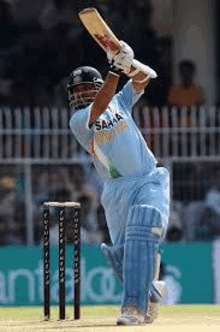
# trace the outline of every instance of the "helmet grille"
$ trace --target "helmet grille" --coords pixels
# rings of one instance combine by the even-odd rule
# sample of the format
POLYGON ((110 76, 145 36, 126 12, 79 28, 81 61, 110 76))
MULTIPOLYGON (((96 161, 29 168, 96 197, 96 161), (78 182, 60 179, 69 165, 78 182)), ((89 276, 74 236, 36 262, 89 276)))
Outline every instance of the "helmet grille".
POLYGON ((70 103, 69 102, 69 106, 74 108, 76 110, 84 108, 90 105, 94 100, 96 95, 100 89, 102 85, 102 82, 98 81, 100 82, 96 81, 98 82, 90 83, 91 82, 81 83, 81 85, 88 84, 92 85, 91 86, 91 90, 87 91, 76 92, 74 88, 77 86, 76 84, 68 86, 68 95, 69 93, 68 99, 70 103))

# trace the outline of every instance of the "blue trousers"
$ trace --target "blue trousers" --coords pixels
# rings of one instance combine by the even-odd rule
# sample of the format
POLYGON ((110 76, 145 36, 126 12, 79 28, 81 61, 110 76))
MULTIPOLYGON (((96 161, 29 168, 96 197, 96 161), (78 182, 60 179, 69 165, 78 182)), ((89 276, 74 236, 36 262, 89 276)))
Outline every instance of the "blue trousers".
POLYGON ((125 231, 129 213, 131 206, 142 204, 146 204, 159 210, 161 214, 163 231, 162 238, 164 237, 168 225, 170 198, 169 177, 169 173, 165 167, 159 167, 150 173, 140 174, 135 177, 123 177, 115 179, 107 179, 104 185, 101 201, 105 211, 108 228, 113 246, 117 247, 123 245, 125 240, 125 231))
POLYGON ((148 303, 148 296, 153 278, 155 263, 155 253, 163 239, 165 235, 168 224, 170 200, 169 177, 169 173, 166 168, 158 167, 149 173, 139 174, 135 176, 106 180, 101 199, 102 204, 105 210, 108 228, 114 248, 124 246, 123 276, 124 278, 124 294, 122 302, 122 308, 130 304, 134 305, 146 312, 148 303))

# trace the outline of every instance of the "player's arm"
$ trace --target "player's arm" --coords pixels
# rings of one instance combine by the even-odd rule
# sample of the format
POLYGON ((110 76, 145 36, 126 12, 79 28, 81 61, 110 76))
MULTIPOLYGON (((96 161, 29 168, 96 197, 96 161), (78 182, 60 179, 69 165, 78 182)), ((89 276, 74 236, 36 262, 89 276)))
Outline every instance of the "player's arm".
POLYGON ((148 84, 149 84, 150 79, 158 77, 155 71, 151 68, 148 66, 143 64, 137 60, 134 59, 131 66, 130 71, 128 74, 128 77, 132 78, 132 81, 134 89, 136 92, 140 92, 145 89, 148 84))
POLYGON ((131 74, 132 76, 132 82, 134 89, 136 92, 140 92, 144 90, 146 88, 150 81, 150 79, 149 75, 147 75, 140 71, 139 72, 135 71, 137 70, 132 64, 131 69, 128 75, 130 77, 131 74))
POLYGON ((88 126, 91 128, 93 124, 94 124, 96 120, 107 108, 111 100, 115 94, 119 79, 119 75, 118 74, 111 71, 110 70, 105 80, 96 96, 91 108, 88 126))

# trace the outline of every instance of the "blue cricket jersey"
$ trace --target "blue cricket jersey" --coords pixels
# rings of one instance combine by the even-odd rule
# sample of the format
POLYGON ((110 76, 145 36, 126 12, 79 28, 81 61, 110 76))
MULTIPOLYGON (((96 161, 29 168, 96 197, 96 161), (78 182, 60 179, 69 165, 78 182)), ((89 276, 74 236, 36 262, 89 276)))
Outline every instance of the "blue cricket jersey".
POLYGON ((110 178, 114 178, 130 176, 134 176, 139 173, 150 172, 155 168, 157 161, 148 147, 146 142, 136 125, 132 117, 131 112, 133 106, 144 92, 138 93, 135 92, 131 80, 129 80, 122 90, 113 97, 108 107, 101 116, 97 119, 95 124, 89 130, 88 124, 91 105, 83 109, 77 111, 70 119, 70 125, 71 129, 79 143, 92 155, 94 164, 98 172, 103 179, 110 178))

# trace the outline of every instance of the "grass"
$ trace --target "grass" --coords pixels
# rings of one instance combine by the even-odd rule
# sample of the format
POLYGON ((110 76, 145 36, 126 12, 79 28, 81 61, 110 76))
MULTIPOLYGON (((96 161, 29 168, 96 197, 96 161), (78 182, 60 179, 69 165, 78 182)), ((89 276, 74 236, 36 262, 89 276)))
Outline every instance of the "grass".
MULTIPOLYGON (((126 331, 133 331, 134 327, 117 327, 115 323, 117 317, 119 313, 119 307, 110 305, 106 306, 96 305, 98 306, 83 306, 81 309, 81 319, 78 321, 73 321, 73 306, 66 307, 66 314, 67 320, 63 322, 58 321, 59 307, 51 307, 51 320, 48 322, 43 321, 43 307, 0 307, 0 332, 28 332, 32 331, 41 332, 54 332, 58 331, 67 332, 113 332, 119 329, 126 331)), ((160 317, 151 325, 135 327, 136 332, 168 332, 184 332, 187 328, 187 332, 195 331, 204 332, 208 331, 210 332, 219 331, 220 325, 220 305, 176 305, 174 306, 160 306, 160 317)))
POLYGON ((199 314, 204 315, 219 315, 220 317, 220 305, 209 305, 203 304, 205 305, 181 305, 165 306, 161 306, 160 312, 162 313, 160 314, 165 316, 168 315, 195 315, 199 314))
MULTIPOLYGON (((29 306, 27 307, 0 307, 0 319, 8 319, 31 320, 42 320, 43 316, 43 307, 29 306)), ((119 307, 115 306, 104 306, 99 305, 95 306, 81 306, 81 317, 107 316, 117 316, 119 311, 119 307)), ((59 308, 51 306, 51 317, 54 319, 58 318, 59 312, 59 308)), ((66 316, 72 318, 73 318, 73 314, 74 310, 72 306, 68 306, 66 309, 66 316)))
MULTIPOLYGON (((178 305, 168 306, 162 305, 160 308, 160 315, 164 316, 177 315, 219 315, 220 318, 220 305, 178 305)), ((39 319, 40 321, 43 317, 43 307, 31 306, 25 307, 0 307, 0 319, 8 319, 31 320, 31 319, 35 320, 39 319)), ((117 316, 119 312, 119 306, 115 306, 109 305, 105 306, 98 305, 94 306, 81 306, 81 316, 84 317, 107 316, 117 316)), ((58 318, 59 311, 58 307, 51 306, 51 315, 55 320, 57 316, 58 318)), ((66 309, 66 315, 71 318, 73 317, 73 307, 69 305, 66 309)))

